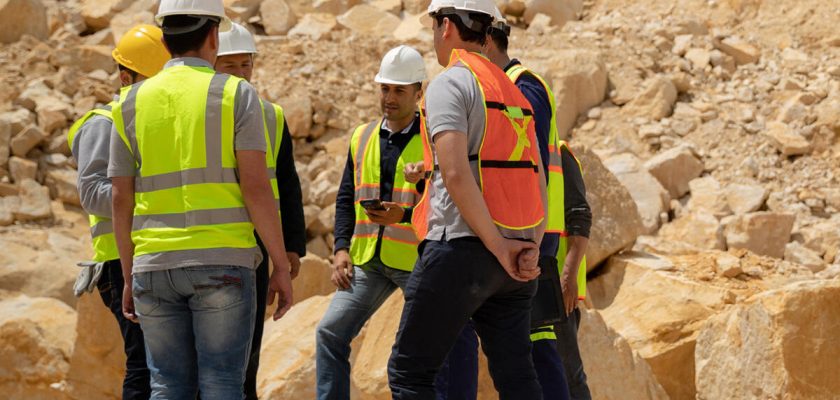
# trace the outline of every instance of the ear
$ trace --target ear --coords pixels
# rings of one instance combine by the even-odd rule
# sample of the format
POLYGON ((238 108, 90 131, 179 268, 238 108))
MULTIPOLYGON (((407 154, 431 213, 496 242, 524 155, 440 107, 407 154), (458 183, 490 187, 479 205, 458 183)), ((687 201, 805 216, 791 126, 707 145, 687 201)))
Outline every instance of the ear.
POLYGON ((128 71, 122 70, 119 71, 119 76, 121 84, 121 86, 128 86, 133 84, 134 83, 133 79, 131 75, 128 71))
POLYGON ((448 38, 452 35, 452 31, 457 29, 455 26, 447 16, 443 20, 443 24, 442 28, 443 28, 442 38, 448 38))

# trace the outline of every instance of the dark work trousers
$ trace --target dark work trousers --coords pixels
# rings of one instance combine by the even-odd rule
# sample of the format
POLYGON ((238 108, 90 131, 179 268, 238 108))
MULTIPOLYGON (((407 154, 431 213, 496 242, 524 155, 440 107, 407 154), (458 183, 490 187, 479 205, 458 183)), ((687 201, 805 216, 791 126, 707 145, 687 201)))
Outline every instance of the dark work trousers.
POLYGON ((530 306, 537 287, 537 281, 522 283, 511 279, 496 259, 477 237, 444 241, 426 241, 421 244, 419 259, 405 289, 405 303, 396 340, 388 366, 389 381, 393 399, 435 400, 435 377, 462 330, 471 317, 488 359, 488 366, 501 400, 517 399, 542 400, 542 393, 531 356, 530 327, 530 306))
POLYGON ((448 356, 438 373, 435 380, 436 400, 476 400, 478 383, 478 353, 479 341, 473 324, 470 319, 459 335, 459 339, 450 351, 448 356))
POLYGON ((255 327, 251 344, 249 359, 246 371, 246 376, 244 386, 245 400, 257 400, 256 382, 260 356, 261 344, 263 334, 269 278, 269 258, 261 242, 258 242, 263 254, 263 260, 258 266, 256 272, 256 310, 255 327))
POLYGON ((143 333, 139 324, 127 320, 122 314, 122 302, 124 283, 120 260, 112 260, 106 262, 103 268, 102 274, 97 284, 100 295, 104 303, 115 317, 119 326, 124 343, 124 349, 126 356, 126 373, 123 383, 122 400, 148 400, 151 394, 150 381, 150 374, 147 364, 143 333))
POLYGON ((562 361, 565 372, 570 394, 571 400, 591 400, 591 395, 587 384, 587 380, 580 354, 578 345, 577 336, 580 320, 580 311, 577 307, 571 316, 563 322, 558 323, 554 326, 557 339, 557 351, 562 361))

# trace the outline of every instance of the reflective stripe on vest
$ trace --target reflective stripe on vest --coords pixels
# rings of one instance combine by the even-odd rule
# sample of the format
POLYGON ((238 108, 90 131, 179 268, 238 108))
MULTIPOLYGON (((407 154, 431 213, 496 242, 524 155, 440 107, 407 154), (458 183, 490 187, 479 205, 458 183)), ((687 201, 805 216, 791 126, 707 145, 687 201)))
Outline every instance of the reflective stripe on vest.
POLYGON ((154 77, 122 89, 119 103, 113 113, 115 127, 120 137, 134 156, 136 163, 134 223, 132 233, 136 256, 169 251, 216 248, 251 248, 256 246, 252 224, 244 204, 236 173, 237 164, 234 149, 234 106, 237 88, 241 79, 218 73, 207 67, 175 66, 166 69, 154 77))
MULTIPOLYGON (((564 148, 571 153, 566 142, 561 140, 556 122, 556 102, 554 94, 545 80, 539 75, 520 64, 512 67, 506 72, 511 81, 516 83, 523 74, 529 74, 539 81, 548 95, 550 106, 552 113, 548 142, 549 148, 547 196, 549 205, 546 223, 546 233, 554 233, 560 235, 558 250, 556 255, 559 271, 562 277, 568 246, 568 241, 565 226, 565 204, 564 181, 562 162, 562 152, 564 148)), ((584 299, 586 295, 586 260, 584 255, 578 270, 578 294, 580 299, 584 299)), ((580 162, 572 155, 578 163, 580 168, 580 162)))
MULTIPOLYGON (((382 238, 379 255, 382 262, 389 267, 405 271, 412 271, 416 260, 418 241, 410 224, 394 224, 384 227, 371 221, 360 204, 361 200, 372 199, 380 199, 381 150, 379 141, 381 120, 357 127, 351 138, 350 152, 352 156, 355 189, 354 202, 356 221, 350 249, 351 258, 354 265, 364 265, 375 255, 380 232, 382 230, 382 238)), ((420 161, 422 157, 422 145, 419 135, 414 135, 399 157, 396 167, 392 195, 392 201, 403 207, 414 207, 420 196, 413 184, 405 181, 404 168, 406 164, 420 161)))
MULTIPOLYGON (((92 242, 94 253, 93 260, 97 262, 101 262, 119 259, 119 257, 112 225, 110 218, 89 214, 88 217, 92 242)), ((86 122, 96 115, 104 117, 112 122, 112 109, 116 102, 112 102, 100 108, 94 109, 88 112, 73 124, 69 130, 67 138, 69 147, 72 151, 74 141, 78 132, 86 122)))
POLYGON ((557 338, 552 325, 546 325, 536 329, 532 329, 530 333, 530 338, 533 343, 539 340, 556 340, 557 338))
POLYGON ((263 113, 266 136, 266 142, 267 146, 266 159, 267 171, 274 197, 278 204, 278 216, 280 216, 282 225, 282 215, 279 206, 279 190, 276 172, 276 167, 282 141, 282 136, 285 126, 284 112, 281 106, 272 103, 265 100, 261 100, 261 105, 263 109, 263 113))
MULTIPOLYGON (((491 216, 504 237, 519 237, 521 231, 532 229, 542 223, 544 215, 537 163, 539 156, 532 112, 530 104, 518 89, 500 69, 483 56, 458 49, 453 49, 447 69, 460 63, 472 73, 478 85, 485 104, 485 130, 478 154, 469 159, 478 163, 478 174, 476 178, 491 216)), ((413 213, 413 224, 419 238, 424 238, 428 232, 429 204, 428 199, 432 191, 427 183, 423 197, 413 213)), ((433 163, 433 154, 426 122, 424 97, 421 109, 421 134, 424 146, 424 165, 426 171, 432 171, 430 178, 436 173, 433 163)))

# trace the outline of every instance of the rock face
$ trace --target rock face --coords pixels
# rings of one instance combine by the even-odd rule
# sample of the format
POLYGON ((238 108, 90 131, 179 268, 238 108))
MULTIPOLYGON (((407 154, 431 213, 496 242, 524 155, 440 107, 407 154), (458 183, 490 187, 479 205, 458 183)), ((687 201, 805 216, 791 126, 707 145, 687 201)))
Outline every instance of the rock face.
POLYGON ((735 221, 726 226, 726 239, 728 247, 746 249, 758 254, 778 258, 784 258, 785 246, 790 240, 791 230, 796 219, 795 215, 767 212, 755 212, 736 217, 735 221))
POLYGON ((604 167, 597 155, 587 149, 574 147, 573 151, 580 161, 583 167, 583 172, 587 193, 587 198, 593 214, 593 223, 590 234, 590 243, 587 249, 587 257, 588 269, 592 270, 600 263, 619 251, 632 245, 636 239, 644 230, 641 218, 635 202, 629 192, 609 170, 604 167))
POLYGON ((840 321, 840 281, 802 281, 759 295, 753 302, 739 306, 708 321, 697 338, 696 357, 696 376, 697 399, 750 398, 802 399, 833 398, 840 392, 840 382, 836 378, 836 369, 827 366, 835 365, 840 357, 840 337, 837 332, 840 321))
POLYGON ((68 362, 73 348, 75 325, 75 313, 72 308, 57 300, 45 298, 33 298, 21 295, 16 297, 6 298, 0 301, 0 391, 8 399, 49 399, 64 398, 63 394, 51 386, 65 379, 69 366, 68 362))
POLYGON ((632 349, 625 339, 607 325, 600 313, 594 310, 582 310, 580 329, 578 337, 582 360, 586 370, 588 384, 593 398, 609 400, 630 399, 649 400, 658 399, 667 400, 668 396, 653 374, 650 367, 642 357, 632 349))
POLYGON ((125 372, 125 355, 117 321, 102 301, 97 291, 80 296, 76 309, 77 314, 76 325, 76 337, 67 378, 68 384, 68 395, 71 399, 78 400, 106 398, 110 399, 119 398, 122 394, 122 382, 125 372))
POLYGON ((665 271, 676 268, 669 258, 643 253, 630 252, 611 258, 600 275, 587 286, 594 306, 602 315, 608 326, 623 336, 634 350, 647 361, 656 377, 671 399, 694 399, 694 354, 697 332, 707 318, 723 307, 728 291, 708 284, 684 279, 665 271))
POLYGON ((628 191, 635 202, 644 226, 643 233, 648 234, 655 232, 659 228, 661 221, 661 214, 668 211, 671 198, 669 194, 656 179, 646 170, 642 167, 641 162, 635 155, 625 153, 605 160, 605 165, 619 180, 628 191))
POLYGON ((689 191, 689 182, 700 175, 703 171, 704 167, 703 163, 688 146, 679 146, 655 155, 645 163, 645 167, 653 176, 657 178, 662 185, 670 194, 672 198, 680 198, 689 191))
POLYGON ((40 0, 0 0, 0 43, 10 43, 18 41, 24 35, 31 35, 40 39, 46 39, 49 35, 49 29, 47 21, 47 10, 40 0))

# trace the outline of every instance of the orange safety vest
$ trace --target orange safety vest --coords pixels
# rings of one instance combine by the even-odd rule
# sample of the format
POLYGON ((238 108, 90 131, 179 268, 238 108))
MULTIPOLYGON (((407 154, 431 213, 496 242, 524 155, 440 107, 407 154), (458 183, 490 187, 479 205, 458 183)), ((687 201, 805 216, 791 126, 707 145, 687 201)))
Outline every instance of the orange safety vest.
MULTIPOLYGON (((505 234, 537 227, 545 217, 540 188, 538 164, 539 154, 531 105, 515 85, 502 70, 482 55, 461 49, 453 49, 447 70, 460 63, 471 71, 479 86, 485 106, 486 123, 482 140, 478 154, 468 156, 470 160, 478 163, 478 183, 491 216, 503 236, 516 237, 505 234)), ((430 183, 413 211, 412 223, 419 240, 425 239, 428 229, 430 183)), ((426 121, 424 97, 421 109, 421 135, 424 151, 424 171, 432 171, 426 177, 430 182, 437 169, 434 163, 434 157, 426 121)))

